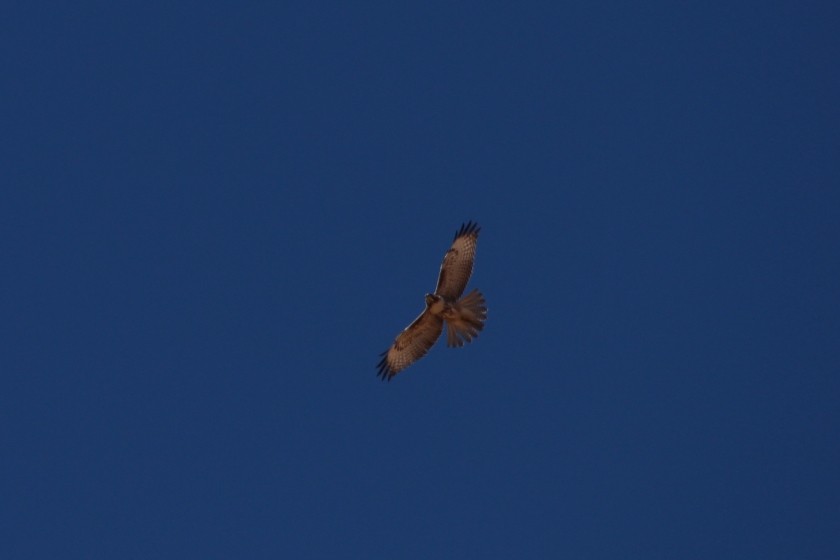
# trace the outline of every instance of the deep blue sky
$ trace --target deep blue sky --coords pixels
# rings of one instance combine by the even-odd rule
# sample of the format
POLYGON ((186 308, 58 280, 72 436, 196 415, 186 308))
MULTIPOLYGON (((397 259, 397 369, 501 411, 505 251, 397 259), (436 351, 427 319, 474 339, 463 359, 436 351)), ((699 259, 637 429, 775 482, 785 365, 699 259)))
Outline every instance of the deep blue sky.
POLYGON ((22 3, 4 8, 2 20, 2 315, 0 412, 3 558, 774 558, 840 558, 840 10, 834 2, 702 2, 454 3, 213 3, 22 3), (490 319, 478 340, 459 351, 440 346, 389 384, 375 378, 377 356, 420 311, 454 231, 469 218, 483 226, 472 284, 486 294, 490 319))

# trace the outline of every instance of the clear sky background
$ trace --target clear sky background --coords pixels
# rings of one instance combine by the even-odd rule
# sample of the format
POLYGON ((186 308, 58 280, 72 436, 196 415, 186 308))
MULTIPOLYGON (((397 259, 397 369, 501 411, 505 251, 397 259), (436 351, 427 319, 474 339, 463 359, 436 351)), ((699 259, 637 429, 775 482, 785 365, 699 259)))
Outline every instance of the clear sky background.
POLYGON ((773 558, 840 558, 840 10, 836 2, 474 2, 127 3, 99 2, 13 3, 3 9, 2 29, 2 241, 0 393, 3 558, 773 558), (483 226, 472 282, 487 298, 490 318, 479 339, 461 350, 439 346, 388 384, 375 378, 377 357, 419 312, 456 228, 471 218, 483 226))

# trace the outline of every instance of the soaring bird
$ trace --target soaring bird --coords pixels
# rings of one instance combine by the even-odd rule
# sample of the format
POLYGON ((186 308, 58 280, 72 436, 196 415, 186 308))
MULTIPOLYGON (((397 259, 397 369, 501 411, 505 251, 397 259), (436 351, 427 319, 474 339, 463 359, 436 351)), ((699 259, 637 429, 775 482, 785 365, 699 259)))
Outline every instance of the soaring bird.
POLYGON ((381 354, 382 358, 377 365, 379 377, 389 381, 398 373, 424 356, 441 335, 444 323, 447 327, 447 347, 460 347, 472 341, 483 328, 487 315, 487 308, 482 294, 475 289, 461 298, 472 273, 480 227, 471 221, 462 225, 455 235, 451 246, 444 256, 434 293, 425 295, 425 310, 397 336, 390 348, 381 354))

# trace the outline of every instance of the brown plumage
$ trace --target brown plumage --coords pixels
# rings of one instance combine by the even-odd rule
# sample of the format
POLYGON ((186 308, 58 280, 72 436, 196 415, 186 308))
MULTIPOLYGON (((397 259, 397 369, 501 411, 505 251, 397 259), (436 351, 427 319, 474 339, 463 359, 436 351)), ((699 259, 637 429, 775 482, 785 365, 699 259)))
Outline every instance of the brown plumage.
POLYGON ((446 322, 447 329, 447 346, 460 347, 472 341, 483 328, 487 313, 486 303, 481 293, 475 290, 460 299, 472 274, 480 226, 469 221, 457 231, 451 247, 444 256, 434 294, 425 294, 426 306, 422 313, 404 330, 399 334, 389 349, 381 354, 382 358, 377 365, 379 376, 388 380, 425 355, 438 339, 446 322))

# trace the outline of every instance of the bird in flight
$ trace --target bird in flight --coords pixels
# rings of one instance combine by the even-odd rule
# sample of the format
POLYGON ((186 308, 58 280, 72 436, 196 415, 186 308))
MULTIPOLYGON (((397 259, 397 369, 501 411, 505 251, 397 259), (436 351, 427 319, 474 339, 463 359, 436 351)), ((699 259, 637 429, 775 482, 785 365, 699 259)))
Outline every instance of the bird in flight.
POLYGON ((377 365, 379 377, 389 381, 398 373, 424 356, 441 335, 445 322, 447 329, 447 347, 460 347, 472 341, 483 328, 488 311, 482 293, 475 289, 461 298, 472 273, 480 228, 476 223, 466 222, 456 233, 451 246, 444 256, 434 294, 425 294, 425 310, 397 336, 390 348, 381 354, 382 358, 377 365))

